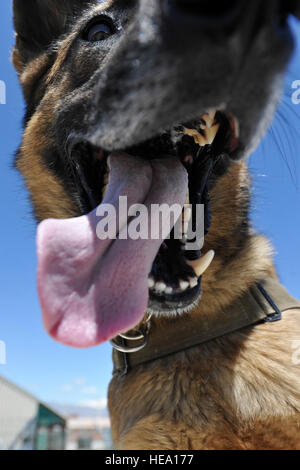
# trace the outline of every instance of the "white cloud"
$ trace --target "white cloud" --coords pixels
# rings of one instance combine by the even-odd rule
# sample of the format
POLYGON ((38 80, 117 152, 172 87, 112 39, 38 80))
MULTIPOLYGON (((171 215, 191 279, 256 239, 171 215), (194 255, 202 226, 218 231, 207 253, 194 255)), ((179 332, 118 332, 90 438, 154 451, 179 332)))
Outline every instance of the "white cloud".
POLYGON ((81 390, 81 393, 86 394, 97 394, 98 392, 97 387, 93 386, 89 386, 84 388, 81 390))
POLYGON ((87 379, 84 377, 78 377, 74 379, 73 383, 76 385, 82 386, 83 385, 87 383, 87 379))
POLYGON ((80 405, 89 407, 93 408, 102 409, 107 407, 107 398, 102 398, 104 397, 93 400, 87 400, 80 402, 80 405))
POLYGON ((67 392, 67 393, 72 391, 73 390, 73 386, 70 384, 66 384, 62 386, 61 386, 60 390, 63 392, 67 392))

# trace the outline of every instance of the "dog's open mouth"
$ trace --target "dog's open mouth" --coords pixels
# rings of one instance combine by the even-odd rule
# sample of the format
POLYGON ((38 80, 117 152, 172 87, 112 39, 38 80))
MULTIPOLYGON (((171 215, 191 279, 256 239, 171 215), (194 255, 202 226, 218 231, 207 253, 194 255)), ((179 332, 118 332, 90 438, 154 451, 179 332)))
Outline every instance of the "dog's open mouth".
MULTIPOLYGON (((185 209, 182 214, 182 235, 181 239, 176 239, 172 230, 169 239, 164 240, 156 257, 149 274, 148 285, 150 294, 148 307, 149 311, 159 313, 172 312, 177 313, 193 307, 198 301, 201 291, 201 276, 209 266, 215 254, 211 251, 205 253, 205 245, 202 251, 188 249, 188 229, 189 223, 195 229, 196 204, 201 204, 205 205, 204 220, 204 233, 208 232, 210 221, 208 188, 214 177, 221 174, 226 167, 231 154, 236 151, 238 146, 239 130, 238 122, 233 116, 220 111, 211 110, 206 113, 196 120, 175 127, 170 131, 164 132, 159 136, 139 145, 125 150, 129 154, 145 160, 152 160, 158 157, 167 156, 173 156, 180 159, 189 174, 189 192, 187 196, 185 209)), ((108 152, 83 144, 76 147, 77 180, 77 189, 81 194, 81 202, 86 213, 100 204, 108 186, 109 175, 107 164, 108 152), (101 181, 102 191, 99 191, 99 178, 101 181), (86 153, 90 156, 87 162, 86 153)), ((75 153, 73 148, 73 159, 75 153)))
MULTIPOLYGON (((147 310, 159 314, 177 314, 187 312, 199 302, 201 291, 201 278, 213 259, 214 253, 201 244, 198 248, 191 244, 189 226, 196 235, 198 206, 204 207, 203 234, 207 233, 210 225, 209 190, 215 178, 226 170, 231 155, 238 147, 238 126, 236 120, 222 112, 211 111, 203 115, 199 120, 178 126, 154 139, 126 150, 109 153, 84 143, 76 143, 69 154, 69 169, 72 173, 74 182, 73 190, 83 215, 73 219, 43 221, 38 228, 38 287, 46 329, 57 340, 69 345, 84 347, 101 343, 135 327, 143 318, 147 310), (124 219, 118 218, 117 237, 112 239, 102 239, 98 232, 99 211, 108 205, 121 213, 120 200, 125 195, 129 207, 139 204, 149 209, 162 203, 171 208, 175 203, 179 208, 179 216, 184 206, 180 235, 176 236, 174 222, 163 229, 158 238, 122 238, 136 219, 126 212, 124 219)), ((140 224, 149 222, 148 212, 140 224)))

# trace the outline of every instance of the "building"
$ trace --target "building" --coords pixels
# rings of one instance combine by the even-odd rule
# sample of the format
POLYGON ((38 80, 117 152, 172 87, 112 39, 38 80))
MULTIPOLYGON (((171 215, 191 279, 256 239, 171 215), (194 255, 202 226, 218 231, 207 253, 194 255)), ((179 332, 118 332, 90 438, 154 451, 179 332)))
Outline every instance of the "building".
POLYGON ((65 450, 108 450, 113 449, 112 437, 111 434, 111 426, 106 401, 106 399, 99 399, 97 405, 90 405, 63 403, 55 403, 51 405, 62 415, 66 417, 66 439, 65 450))
POLYGON ((109 418, 96 417, 69 416, 67 422, 67 429, 66 450, 107 450, 112 449, 110 423, 109 418))
POLYGON ((58 413, 50 407, 42 402, 37 398, 1 376, 0 377, 0 449, 11 450, 63 450, 65 445, 65 438, 66 420, 58 413))

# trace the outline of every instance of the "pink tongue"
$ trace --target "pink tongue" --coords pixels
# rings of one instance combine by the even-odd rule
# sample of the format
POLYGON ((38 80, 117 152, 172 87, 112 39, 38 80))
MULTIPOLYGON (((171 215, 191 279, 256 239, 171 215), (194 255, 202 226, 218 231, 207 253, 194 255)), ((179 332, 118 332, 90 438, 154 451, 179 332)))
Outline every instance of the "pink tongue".
MULTIPOLYGON (((109 159, 110 173, 109 186, 103 203, 89 215, 67 220, 46 220, 39 225, 37 239, 38 261, 38 290, 43 313, 44 324, 47 330, 58 342, 77 347, 88 347, 101 343, 135 327, 143 318, 148 302, 148 276, 154 260, 163 240, 167 237, 169 231, 163 224, 159 239, 135 240, 118 238, 114 240, 101 240, 97 237, 96 228, 101 219, 97 214, 104 204, 110 204, 114 206, 118 215, 119 196, 127 196, 128 207, 141 202, 148 207, 149 216, 145 216, 145 223, 150 220, 150 208, 152 204, 184 205, 188 186, 187 172, 175 157, 147 162, 124 153, 112 154, 109 159)), ((119 235, 127 231, 127 213, 124 219, 118 227, 119 235)))

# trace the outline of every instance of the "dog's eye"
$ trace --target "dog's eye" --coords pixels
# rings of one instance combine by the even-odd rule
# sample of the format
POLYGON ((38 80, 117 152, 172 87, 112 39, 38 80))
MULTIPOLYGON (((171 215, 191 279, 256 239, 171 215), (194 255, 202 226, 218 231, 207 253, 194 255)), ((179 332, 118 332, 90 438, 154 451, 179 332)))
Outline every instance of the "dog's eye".
POLYGON ((115 32, 115 29, 110 19, 105 19, 101 18, 96 22, 94 22, 88 26, 85 30, 83 34, 83 39, 90 42, 97 42, 105 40, 115 32))

